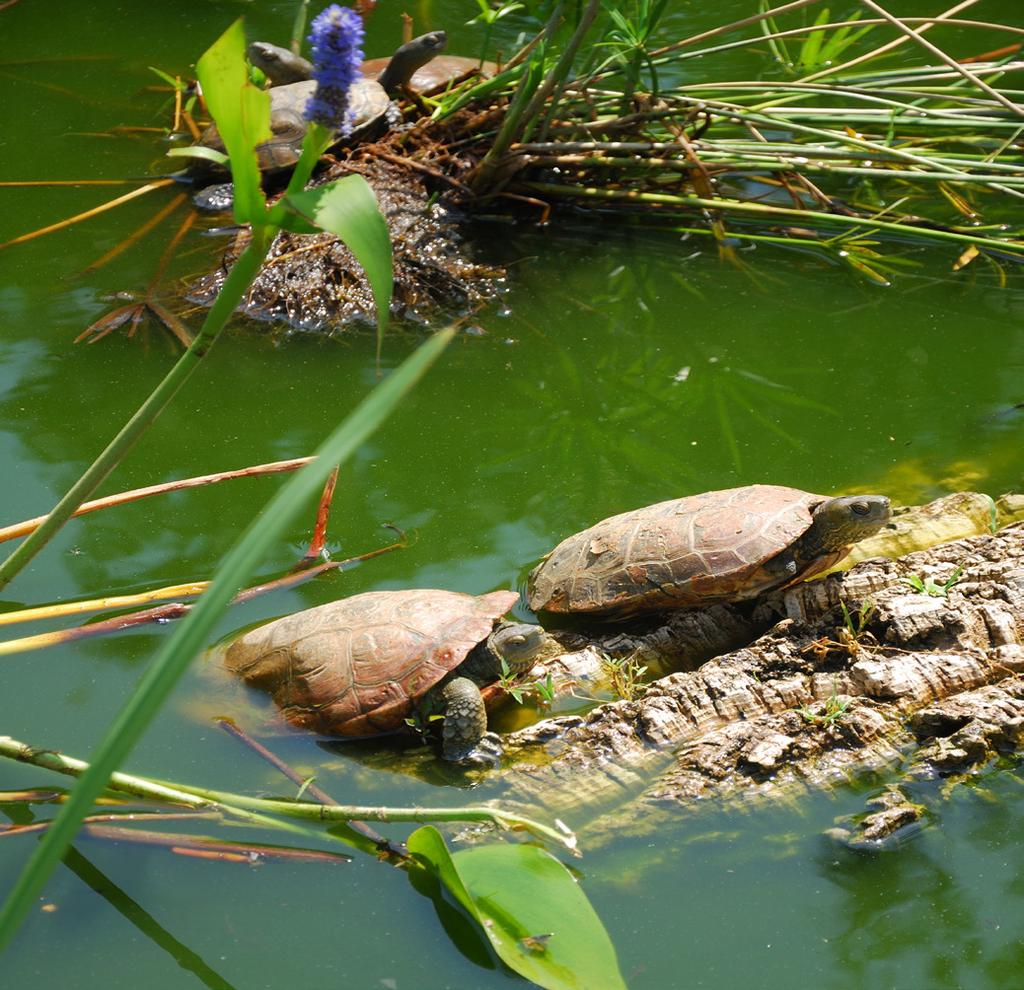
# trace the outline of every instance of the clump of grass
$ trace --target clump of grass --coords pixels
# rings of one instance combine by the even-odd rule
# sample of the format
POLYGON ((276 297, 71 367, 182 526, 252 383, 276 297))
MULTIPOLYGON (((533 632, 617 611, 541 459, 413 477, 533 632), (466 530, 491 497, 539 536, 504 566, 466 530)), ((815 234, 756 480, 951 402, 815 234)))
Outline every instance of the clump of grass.
POLYGON ((812 653, 819 662, 824 661, 831 652, 840 652, 854 658, 864 651, 877 645, 874 637, 868 627, 876 609, 874 603, 869 599, 853 610, 843 601, 840 605, 844 624, 836 630, 836 639, 825 636, 820 637, 803 648, 802 652, 812 653))
POLYGON ((839 696, 837 680, 833 677, 833 689, 831 695, 825 700, 823 713, 814 712, 808 705, 801 705, 797 710, 806 722, 828 729, 832 728, 841 721, 848 712, 856 699, 848 696, 839 696))
MULTIPOLYGON (((999 53, 953 57, 920 37, 931 25, 927 18, 894 18, 864 2, 876 16, 834 19, 825 3, 807 2, 806 22, 786 27, 772 11, 655 48, 665 4, 646 0, 613 5, 586 4, 570 27, 549 20, 537 44, 504 82, 515 87, 496 125, 464 140, 475 145, 481 162, 467 184, 486 202, 500 194, 613 208, 663 224, 695 216, 699 221, 680 230, 714 238, 727 255, 733 239, 798 246, 881 286, 914 260, 900 257, 893 246, 907 242, 951 247, 954 271, 982 260, 1003 279, 1005 260, 1024 260, 1024 229, 1010 212, 1024 197, 1024 160, 1017 145, 1024 130, 1024 107, 1003 80, 1024 70, 1015 45, 999 53), (688 83, 687 61, 700 58, 711 73, 715 55, 768 41, 782 78, 688 83), (887 54, 900 45, 920 48, 930 63, 892 70, 887 54), (748 28, 748 39, 708 45, 715 36, 748 28), (867 39, 885 43, 868 50, 867 39)), ((978 27, 1001 29, 1018 42, 1024 31, 1011 25, 988 25, 939 15, 930 19, 956 26, 967 36, 978 27)), ((466 92, 439 102, 437 117, 466 106, 466 92)))
POLYGON ((845 602, 839 602, 844 622, 843 628, 846 638, 858 643, 867 633, 867 628, 876 610, 876 606, 872 600, 868 599, 852 611, 845 602))
POLYGON ((620 699, 629 701, 635 699, 644 685, 642 679, 649 668, 638 660, 635 654, 619 658, 607 656, 602 657, 602 669, 610 680, 613 693, 620 699))

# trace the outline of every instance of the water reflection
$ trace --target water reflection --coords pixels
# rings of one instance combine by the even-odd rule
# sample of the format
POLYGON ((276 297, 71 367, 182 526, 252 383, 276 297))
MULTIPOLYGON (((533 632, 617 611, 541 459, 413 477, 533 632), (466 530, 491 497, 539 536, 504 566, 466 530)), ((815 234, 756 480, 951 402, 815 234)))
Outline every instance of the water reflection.
POLYGON ((835 986, 1011 986, 1019 976, 1022 957, 1018 926, 1007 923, 1005 905, 1023 897, 1018 847, 1011 841, 1022 798, 1018 776, 1005 770, 995 770, 973 782, 959 785, 944 799, 941 782, 928 787, 925 797, 935 808, 939 826, 919 833, 914 840, 887 853, 854 853, 828 844, 816 859, 819 878, 844 895, 833 917, 842 923, 827 940, 834 957, 831 969, 843 976, 835 986))
POLYGON ((203 985, 215 990, 234 990, 234 985, 227 981, 200 956, 179 940, 158 922, 149 912, 114 883, 88 859, 72 846, 64 856, 64 863, 79 879, 97 893, 144 936, 170 956, 176 966, 194 975, 203 985))

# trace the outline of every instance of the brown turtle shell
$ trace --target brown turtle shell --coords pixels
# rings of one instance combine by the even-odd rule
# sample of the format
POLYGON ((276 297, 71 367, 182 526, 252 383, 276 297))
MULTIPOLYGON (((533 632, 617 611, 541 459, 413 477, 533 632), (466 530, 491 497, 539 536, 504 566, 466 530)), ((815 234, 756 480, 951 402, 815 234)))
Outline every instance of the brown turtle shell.
POLYGON ((365 593, 286 616, 245 633, 227 647, 224 666, 252 686, 269 692, 286 719, 297 727, 337 736, 367 736, 400 730, 424 693, 460 664, 519 598, 516 592, 498 591, 480 596, 437 590, 404 590, 365 593))
MULTIPOLYGON (((317 83, 311 79, 269 88, 271 140, 258 145, 256 149, 259 170, 269 172, 293 167, 299 159, 307 129, 305 116, 306 105, 315 92, 317 83)), ((372 80, 360 79, 349 89, 349 104, 351 131, 348 138, 350 142, 358 141, 373 131, 376 125, 383 123, 391 101, 381 86, 372 80)), ((221 151, 226 150, 215 124, 210 124, 201 137, 198 144, 221 151)))
POLYGON ((812 510, 828 497, 782 486, 755 485, 675 499, 610 517, 560 543, 530 574, 527 600, 534 611, 627 614, 750 599, 772 588, 818 572, 842 558, 846 551, 831 553, 810 563, 801 573, 782 577, 764 571, 763 565, 790 545, 810 527, 812 510))
MULTIPOLYGON (((451 55, 440 55, 434 57, 431 61, 417 69, 407 84, 409 89, 422 95, 431 95, 442 91, 450 85, 457 83, 475 74, 487 79, 497 74, 498 68, 495 63, 465 56, 451 55)), ((364 77, 368 79, 377 79, 392 59, 387 57, 364 60, 361 67, 364 77)))

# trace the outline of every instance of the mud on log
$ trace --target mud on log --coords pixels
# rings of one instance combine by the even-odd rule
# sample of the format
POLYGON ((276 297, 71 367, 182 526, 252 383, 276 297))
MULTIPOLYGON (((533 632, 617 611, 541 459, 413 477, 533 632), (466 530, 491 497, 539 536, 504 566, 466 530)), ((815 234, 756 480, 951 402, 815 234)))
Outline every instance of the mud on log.
MULTIPOLYGON (((604 832, 644 832, 709 796, 773 795, 793 785, 831 785, 862 769, 901 766, 918 775, 961 771, 989 760, 994 752, 1016 748, 1024 735, 1024 607, 1024 523, 995 534, 956 541, 895 560, 871 559, 852 569, 765 599, 751 616, 730 612, 730 635, 775 620, 775 624, 751 645, 715 658, 698 669, 671 674, 651 684, 638 699, 602 705, 584 717, 553 718, 505 738, 515 763, 503 778, 502 803, 517 802, 563 816, 595 845, 604 832), (905 580, 913 575, 942 584, 960 567, 963 571, 944 597, 918 593, 905 580), (854 613, 870 602, 873 608, 858 639, 845 630, 840 602, 854 613)), ((646 656, 668 659, 673 627, 695 619, 677 616, 661 627, 633 637, 632 646, 646 656)))
MULTIPOLYGON (((472 261, 462 235, 460 213, 432 199, 432 192, 422 174, 373 156, 371 149, 329 168, 311 184, 316 186, 354 172, 363 175, 373 189, 389 228, 394 258, 394 284, 393 315, 419 324, 442 314, 466 315, 495 295, 505 272, 472 261)), ((363 270, 346 246, 332 233, 303 235, 282 232, 274 241, 267 260, 238 309, 255 320, 283 323, 297 329, 313 331, 339 331, 354 323, 372 326, 376 317, 372 292, 363 270)), ((226 251, 218 269, 193 281, 186 293, 188 300, 210 306, 219 292, 229 271, 251 237, 248 228, 240 232, 226 251)))

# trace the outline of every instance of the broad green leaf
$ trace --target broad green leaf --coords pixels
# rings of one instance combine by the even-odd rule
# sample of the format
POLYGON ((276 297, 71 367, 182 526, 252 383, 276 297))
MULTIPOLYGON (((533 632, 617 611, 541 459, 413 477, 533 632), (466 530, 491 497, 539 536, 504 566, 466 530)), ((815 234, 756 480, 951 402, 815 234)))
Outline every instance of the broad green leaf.
POLYGON ((459 904, 478 922, 497 955, 513 970, 546 990, 625 990, 613 945, 603 925, 570 871, 548 852, 531 845, 502 843, 482 846, 450 854, 439 831, 426 825, 409 836, 408 848, 423 865, 434 872, 459 904))
POLYGON ((272 137, 269 124, 269 95, 250 83, 245 58, 246 45, 242 18, 234 22, 197 62, 197 73, 205 100, 230 158, 234 191, 234 216, 238 222, 261 223, 265 213, 265 202, 260 183, 260 176, 255 148, 272 137))
POLYGON ((9 941, 70 843, 112 774, 122 764, 192 660, 205 648, 219 617, 296 515, 320 490, 336 465, 343 463, 380 426, 441 353, 455 332, 448 328, 435 335, 383 381, 349 415, 318 449, 316 459, 296 473, 267 504, 223 559, 210 586, 156 654, 130 698, 115 717, 67 801, 35 849, 0 910, 0 948, 9 941))
POLYGON ((410 835, 406 844, 409 850, 424 866, 432 871, 445 886, 460 905, 476 920, 480 920, 470 896, 457 872, 443 837, 437 829, 428 825, 419 828, 410 835))
POLYGON ((373 190, 361 175, 349 175, 328 184, 288 195, 283 201, 285 210, 283 226, 294 232, 306 233, 320 229, 334 233, 346 244, 365 271, 371 286, 377 309, 379 333, 387 326, 393 285, 392 250, 387 224, 381 213, 373 190))

